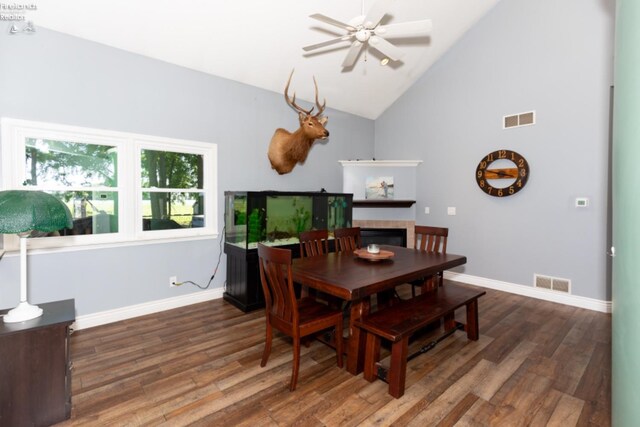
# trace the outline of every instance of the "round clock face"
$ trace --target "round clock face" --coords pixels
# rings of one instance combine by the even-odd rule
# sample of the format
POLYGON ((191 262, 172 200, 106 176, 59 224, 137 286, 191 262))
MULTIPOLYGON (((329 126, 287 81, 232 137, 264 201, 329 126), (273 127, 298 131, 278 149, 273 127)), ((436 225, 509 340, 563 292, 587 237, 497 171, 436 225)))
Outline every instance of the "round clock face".
POLYGON ((512 195, 521 190, 527 182, 529 175, 529 167, 527 161, 519 154, 510 150, 497 150, 487 155, 481 160, 476 169, 476 181, 481 190, 489 195, 497 197, 504 197, 512 195))

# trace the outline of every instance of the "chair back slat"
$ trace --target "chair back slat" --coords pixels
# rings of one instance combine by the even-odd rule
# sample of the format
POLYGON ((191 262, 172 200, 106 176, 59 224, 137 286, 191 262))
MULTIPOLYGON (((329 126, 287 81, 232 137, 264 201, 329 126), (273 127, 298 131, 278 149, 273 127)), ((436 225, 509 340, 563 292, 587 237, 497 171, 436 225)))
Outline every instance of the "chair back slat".
POLYGON ((421 226, 415 225, 415 233, 414 248, 419 250, 428 252, 445 253, 447 248, 448 228, 425 226, 421 226))
POLYGON ((267 314, 275 317, 288 324, 296 324, 298 319, 297 304, 293 285, 291 265, 291 250, 274 248, 258 243, 258 248, 260 275, 265 299, 267 314))
POLYGON ((313 230, 309 231, 299 233, 300 247, 300 256, 304 258, 305 257, 315 256, 325 254, 329 252, 328 241, 328 230, 313 230))
POLYGON ((353 227, 349 228, 340 228, 334 230, 334 234, 336 246, 336 251, 342 252, 343 251, 347 251, 351 252, 357 249, 361 248, 361 232, 360 227, 353 227))

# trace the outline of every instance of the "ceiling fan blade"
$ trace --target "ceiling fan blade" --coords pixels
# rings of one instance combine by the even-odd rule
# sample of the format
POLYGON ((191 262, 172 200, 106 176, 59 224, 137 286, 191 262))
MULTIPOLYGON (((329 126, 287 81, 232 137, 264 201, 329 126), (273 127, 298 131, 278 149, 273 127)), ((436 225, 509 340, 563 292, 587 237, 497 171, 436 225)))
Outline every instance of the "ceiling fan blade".
POLYGON ((400 59, 405 55, 403 51, 379 36, 373 35, 369 40, 369 45, 383 54, 393 61, 396 61, 400 59))
POLYGON ((311 18, 342 28, 348 31, 355 31, 354 27, 342 22, 338 21, 334 19, 318 13, 310 15, 311 18))
POLYGON ((372 29, 379 24, 380 20, 386 15, 393 0, 377 0, 371 7, 367 13, 363 21, 364 28, 372 29))
POLYGON ((348 68, 353 66, 364 44, 358 41, 359 40, 354 40, 342 64, 342 68, 348 68))
POLYGON ((305 51, 309 51, 313 50, 327 46, 344 41, 348 41, 350 40, 352 36, 344 36, 316 44, 303 47, 304 52, 305 51))
POLYGON ((376 28, 374 32, 377 35, 385 37, 400 37, 423 36, 429 35, 432 29, 432 21, 428 19, 424 20, 405 22, 387 25, 381 25, 376 28))

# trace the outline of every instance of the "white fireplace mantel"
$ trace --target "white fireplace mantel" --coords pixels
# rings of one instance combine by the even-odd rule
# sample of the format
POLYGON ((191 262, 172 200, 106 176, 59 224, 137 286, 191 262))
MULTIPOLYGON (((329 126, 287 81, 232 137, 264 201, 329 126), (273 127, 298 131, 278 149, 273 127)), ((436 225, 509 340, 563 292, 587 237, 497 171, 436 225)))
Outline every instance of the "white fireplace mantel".
POLYGON ((343 167, 348 166, 376 167, 416 167, 424 161, 421 160, 339 160, 343 167))
POLYGON ((354 209, 353 220, 384 220, 388 219, 409 220, 415 220, 415 206, 417 178, 416 171, 422 160, 340 160, 343 170, 343 193, 353 193, 353 203, 354 209), (367 180, 375 177, 393 177, 394 189, 394 195, 389 199, 366 199, 365 191, 367 180))

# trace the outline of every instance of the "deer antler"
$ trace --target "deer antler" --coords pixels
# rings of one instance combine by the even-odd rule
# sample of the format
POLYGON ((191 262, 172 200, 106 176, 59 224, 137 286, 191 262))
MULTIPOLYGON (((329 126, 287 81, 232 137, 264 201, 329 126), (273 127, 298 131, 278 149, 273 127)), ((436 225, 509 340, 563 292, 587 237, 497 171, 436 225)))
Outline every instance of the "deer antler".
POLYGON ((313 77, 315 89, 315 101, 317 108, 318 106, 318 111, 315 115, 314 117, 319 117, 323 112, 325 108, 326 104, 326 97, 322 105, 319 104, 318 95, 318 88, 315 76, 313 77))
MULTIPOLYGON (((288 105, 289 105, 297 111, 301 113, 306 113, 304 114, 310 115, 313 110, 315 107, 310 108, 312 109, 306 110, 304 109, 299 106, 295 103, 295 93, 294 91, 293 98, 294 99, 290 99, 288 95, 288 89, 290 85, 291 79, 295 69, 292 69, 292 71, 290 75, 287 83, 285 89, 284 96, 285 94, 285 99, 288 105)), ((317 85, 316 87, 316 98, 317 96, 317 85)), ((314 80, 315 82, 315 77, 314 80)))

